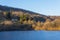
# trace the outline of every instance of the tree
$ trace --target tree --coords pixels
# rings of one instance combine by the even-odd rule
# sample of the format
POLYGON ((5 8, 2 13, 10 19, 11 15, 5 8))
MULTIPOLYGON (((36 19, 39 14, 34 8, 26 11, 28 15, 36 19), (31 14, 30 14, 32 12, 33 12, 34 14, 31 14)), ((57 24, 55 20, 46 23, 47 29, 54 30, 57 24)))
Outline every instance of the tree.
POLYGON ((8 12, 6 14, 7 19, 10 20, 11 20, 11 14, 12 13, 8 12))

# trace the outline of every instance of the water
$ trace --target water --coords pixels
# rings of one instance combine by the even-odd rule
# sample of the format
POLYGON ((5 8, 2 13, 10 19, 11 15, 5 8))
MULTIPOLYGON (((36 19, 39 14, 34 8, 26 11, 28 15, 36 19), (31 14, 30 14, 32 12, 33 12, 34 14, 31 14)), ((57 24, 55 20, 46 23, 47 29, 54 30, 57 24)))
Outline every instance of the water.
POLYGON ((10 31, 8 32, 0 32, 0 40, 60 40, 60 31, 10 31))

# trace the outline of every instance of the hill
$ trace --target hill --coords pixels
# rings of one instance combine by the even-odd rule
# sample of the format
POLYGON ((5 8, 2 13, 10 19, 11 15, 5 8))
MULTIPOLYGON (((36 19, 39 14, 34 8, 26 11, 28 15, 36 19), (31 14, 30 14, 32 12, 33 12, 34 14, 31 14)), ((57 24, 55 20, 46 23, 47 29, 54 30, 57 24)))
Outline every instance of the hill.
POLYGON ((40 13, 33 12, 28 10, 24 10, 24 9, 11 7, 5 6, 0 5, 0 11, 7 12, 5 11, 10 12, 11 11, 16 12, 14 11, 19 12, 23 12, 25 14, 26 13, 30 14, 30 18, 32 15, 35 19, 35 17, 38 19, 37 17, 45 19, 48 19, 46 18, 50 19, 48 16, 40 14, 40 13))
POLYGON ((0 31, 7 31, 20 30, 60 30, 59 27, 60 29, 60 22, 59 19, 60 21, 60 16, 48 16, 38 13, 27 10, 21 9, 22 8, 17 8, 5 6, 0 5, 0 31))

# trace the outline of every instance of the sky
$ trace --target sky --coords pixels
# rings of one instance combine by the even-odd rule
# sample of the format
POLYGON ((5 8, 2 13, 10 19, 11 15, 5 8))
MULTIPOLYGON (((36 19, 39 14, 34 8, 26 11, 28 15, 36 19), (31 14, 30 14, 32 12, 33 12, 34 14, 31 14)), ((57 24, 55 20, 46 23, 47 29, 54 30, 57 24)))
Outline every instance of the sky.
POLYGON ((19 8, 32 11, 35 12, 46 15, 56 16, 60 16, 60 0, 0 0, 0 5, 7 6, 9 6, 19 8))

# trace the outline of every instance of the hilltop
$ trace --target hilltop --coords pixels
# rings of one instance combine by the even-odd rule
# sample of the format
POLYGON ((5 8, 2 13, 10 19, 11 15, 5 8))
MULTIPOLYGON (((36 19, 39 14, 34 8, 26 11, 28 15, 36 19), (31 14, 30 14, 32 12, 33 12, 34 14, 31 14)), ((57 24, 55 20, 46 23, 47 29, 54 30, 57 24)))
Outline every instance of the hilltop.
POLYGON ((17 8, 5 6, 0 5, 0 11, 7 12, 5 11, 9 12, 13 11, 14 12, 23 12, 24 14, 28 13, 26 14, 30 14, 30 18, 32 16, 37 18, 38 19, 37 17, 41 17, 41 18, 45 19, 49 18, 47 19, 52 19, 47 16, 39 13, 38 13, 27 10, 21 9, 22 8, 17 8))

